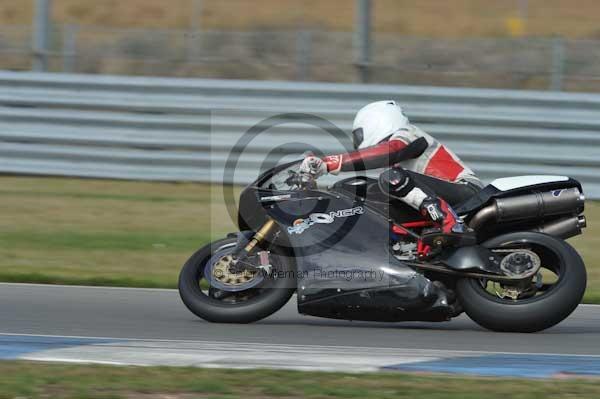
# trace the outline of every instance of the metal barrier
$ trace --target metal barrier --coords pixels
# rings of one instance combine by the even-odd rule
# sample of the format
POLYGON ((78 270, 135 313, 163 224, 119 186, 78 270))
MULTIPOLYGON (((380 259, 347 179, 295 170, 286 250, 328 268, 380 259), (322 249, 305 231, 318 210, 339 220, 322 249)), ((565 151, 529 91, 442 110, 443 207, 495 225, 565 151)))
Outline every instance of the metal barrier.
MULTIPOLYGON (((222 181, 225 163, 236 141, 251 127, 265 125, 264 119, 280 114, 278 122, 284 122, 292 113, 319 116, 348 132, 355 112, 367 102, 383 99, 394 99, 402 103, 412 121, 431 133, 457 152, 486 181, 503 176, 530 174, 553 174, 568 175, 581 180, 589 197, 600 198, 600 95, 518 91, 399 86, 154 78, 0 72, 0 172, 8 173, 176 181, 222 181)), ((293 154, 297 157, 312 145, 326 152, 341 151, 350 141, 345 137, 340 141, 324 132, 325 122, 305 117, 271 127, 251 141, 240 156, 233 182, 244 183, 255 177, 265 160, 278 160, 285 155, 293 154)))

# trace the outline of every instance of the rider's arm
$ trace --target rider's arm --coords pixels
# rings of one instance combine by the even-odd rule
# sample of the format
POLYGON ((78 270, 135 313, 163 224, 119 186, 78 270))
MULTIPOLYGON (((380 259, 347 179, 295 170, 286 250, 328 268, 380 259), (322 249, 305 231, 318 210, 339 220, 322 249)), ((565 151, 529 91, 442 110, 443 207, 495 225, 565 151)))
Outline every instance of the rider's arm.
POLYGON ((427 140, 423 137, 413 141, 408 144, 403 140, 393 138, 388 141, 360 150, 344 154, 333 155, 323 158, 329 173, 336 174, 340 172, 357 171, 387 167, 406 160, 417 158, 427 149, 428 145, 427 140))

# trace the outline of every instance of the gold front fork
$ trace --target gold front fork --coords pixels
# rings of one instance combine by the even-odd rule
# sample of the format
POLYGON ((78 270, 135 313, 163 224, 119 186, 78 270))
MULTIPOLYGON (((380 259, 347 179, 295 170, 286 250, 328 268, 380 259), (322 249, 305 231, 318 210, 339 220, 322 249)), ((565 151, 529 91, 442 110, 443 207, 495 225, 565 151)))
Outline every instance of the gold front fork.
POLYGON ((254 236, 250 242, 246 246, 243 251, 247 254, 251 252, 255 247, 265 239, 276 225, 275 221, 273 219, 269 219, 254 236))

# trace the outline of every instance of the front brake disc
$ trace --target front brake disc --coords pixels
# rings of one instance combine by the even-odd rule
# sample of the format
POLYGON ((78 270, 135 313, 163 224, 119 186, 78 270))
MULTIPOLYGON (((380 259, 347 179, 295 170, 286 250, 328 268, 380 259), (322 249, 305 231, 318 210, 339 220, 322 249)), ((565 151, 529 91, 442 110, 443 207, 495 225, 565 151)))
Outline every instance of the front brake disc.
POLYGON ((231 292, 238 292, 254 288, 264 281, 264 274, 259 270, 245 270, 238 272, 232 272, 229 267, 233 265, 234 259, 231 253, 231 247, 217 252, 210 258, 205 267, 204 272, 204 276, 209 283, 211 287, 221 290, 231 292))

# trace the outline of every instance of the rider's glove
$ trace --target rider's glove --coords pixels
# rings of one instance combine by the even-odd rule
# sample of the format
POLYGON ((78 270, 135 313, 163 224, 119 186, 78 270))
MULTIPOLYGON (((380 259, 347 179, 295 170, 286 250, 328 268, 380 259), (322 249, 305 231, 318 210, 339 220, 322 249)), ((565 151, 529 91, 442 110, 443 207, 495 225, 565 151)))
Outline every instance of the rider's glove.
POLYGON ((328 171, 327 166, 321 158, 314 156, 310 155, 305 158, 300 166, 299 171, 302 173, 306 173, 311 175, 317 178, 327 173, 328 171))

